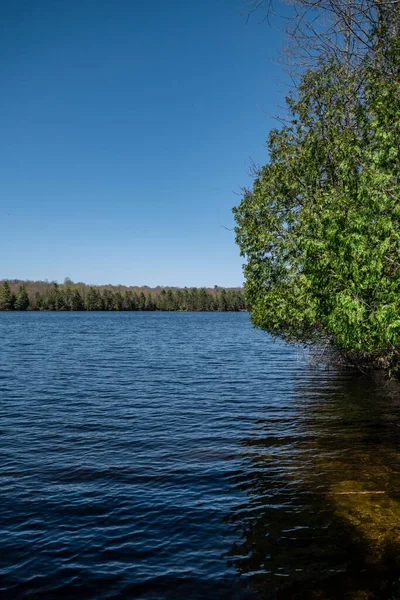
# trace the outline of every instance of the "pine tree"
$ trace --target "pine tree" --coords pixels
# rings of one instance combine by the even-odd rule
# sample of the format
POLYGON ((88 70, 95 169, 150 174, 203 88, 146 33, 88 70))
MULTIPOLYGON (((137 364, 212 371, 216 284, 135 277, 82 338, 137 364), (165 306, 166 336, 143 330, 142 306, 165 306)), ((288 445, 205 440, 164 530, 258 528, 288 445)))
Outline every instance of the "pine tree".
POLYGON ((165 289, 162 289, 158 297, 157 298, 157 305, 159 310, 163 311, 167 310, 167 294, 165 289))
POLYGON ((209 296, 206 290, 207 289, 201 288, 199 292, 198 310, 203 311, 207 311, 209 308, 210 303, 209 300, 209 296))
POLYGON ((49 310, 62 310, 66 308, 66 304, 63 291, 60 288, 58 283, 54 282, 53 287, 50 292, 48 296, 48 300, 47 301, 49 310))
POLYGON ((218 310, 221 311, 227 311, 229 310, 228 305, 227 293, 225 289, 222 289, 220 293, 219 294, 219 299, 218 310))
POLYGON ((2 287, 0 291, 0 310, 13 310, 14 308, 15 296, 11 292, 8 281, 4 281, 2 287))
POLYGON ((168 311, 173 311, 177 310, 177 304, 175 296, 172 290, 168 290, 167 295, 166 305, 168 311))
POLYGON ((121 292, 117 291, 114 296, 114 302, 113 309, 118 311, 124 309, 124 300, 122 296, 121 292))
POLYGON ((37 310, 43 310, 43 298, 39 292, 36 292, 35 297, 35 304, 34 308, 37 310))
POLYGON ((86 299, 86 310, 91 311, 103 310, 103 304, 101 295, 98 289, 94 288, 95 287, 90 287, 86 299))
POLYGON ((157 310, 157 305, 154 303, 152 298, 150 294, 146 296, 146 305, 145 310, 149 311, 153 311, 157 310))
POLYGON ((114 295, 112 291, 106 288, 103 292, 102 296, 103 302, 103 309, 107 311, 113 310, 114 308, 114 295))
POLYGON ((78 289, 74 289, 72 292, 71 299, 71 310, 75 311, 79 311, 84 310, 84 304, 80 293, 78 289))
POLYGON ((139 309, 142 310, 146 310, 146 297, 143 292, 140 293, 139 302, 139 309))
POLYGON ((21 285, 19 289, 19 292, 16 298, 15 305, 15 310, 23 310, 21 311, 27 310, 30 306, 30 301, 28 295, 26 291, 25 286, 21 285))

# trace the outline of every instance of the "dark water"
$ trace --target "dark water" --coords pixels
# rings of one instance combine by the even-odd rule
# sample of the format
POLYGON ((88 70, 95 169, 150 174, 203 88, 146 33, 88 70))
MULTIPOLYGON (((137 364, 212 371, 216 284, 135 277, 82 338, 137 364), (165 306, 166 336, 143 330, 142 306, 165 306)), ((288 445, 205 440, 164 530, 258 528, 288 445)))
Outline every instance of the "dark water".
POLYGON ((196 598, 247 599, 272 598, 398 598, 400 530, 400 463, 399 459, 400 403, 396 389, 347 372, 310 368, 300 353, 251 328, 247 314, 165 313, 0 313, 1 351, 0 376, 0 598, 196 598))

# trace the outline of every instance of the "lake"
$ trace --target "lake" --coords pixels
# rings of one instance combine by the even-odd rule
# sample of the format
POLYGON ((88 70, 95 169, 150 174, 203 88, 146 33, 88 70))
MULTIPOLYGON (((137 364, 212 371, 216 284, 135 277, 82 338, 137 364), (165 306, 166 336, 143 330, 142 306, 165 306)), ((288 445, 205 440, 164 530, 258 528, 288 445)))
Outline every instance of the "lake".
POLYGON ((400 400, 397 388, 354 373, 310 366, 302 351, 274 340, 252 327, 246 313, 16 313, 0 313, 1 351, 0 374, 0 541, 0 598, 135 598, 152 599, 398 598, 400 523, 400 400))

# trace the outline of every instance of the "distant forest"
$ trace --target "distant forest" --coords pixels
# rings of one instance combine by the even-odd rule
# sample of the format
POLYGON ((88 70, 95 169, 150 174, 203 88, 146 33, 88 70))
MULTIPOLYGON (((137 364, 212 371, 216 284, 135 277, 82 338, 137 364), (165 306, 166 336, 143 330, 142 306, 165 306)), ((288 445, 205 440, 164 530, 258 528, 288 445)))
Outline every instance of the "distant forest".
POLYGON ((213 288, 136 287, 117 285, 91 286, 80 282, 75 283, 67 277, 62 285, 55 282, 39 281, 4 280, 0 284, 0 310, 5 311, 15 310, 54 311, 242 311, 247 310, 242 288, 221 288, 217 286, 213 288))

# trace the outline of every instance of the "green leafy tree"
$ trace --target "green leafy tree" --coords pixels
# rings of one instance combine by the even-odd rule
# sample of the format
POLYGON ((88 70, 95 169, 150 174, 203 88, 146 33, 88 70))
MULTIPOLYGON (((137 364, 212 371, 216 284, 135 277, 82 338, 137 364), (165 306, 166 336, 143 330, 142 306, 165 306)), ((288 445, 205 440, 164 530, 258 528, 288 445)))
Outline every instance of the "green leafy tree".
POLYGON ((246 191, 240 205, 235 210, 237 243, 248 262, 245 266, 246 292, 254 324, 277 336, 296 342, 314 342, 323 339, 352 360, 382 366, 394 372, 400 366, 400 86, 398 77, 388 77, 387 72, 400 73, 400 43, 395 37, 385 51, 385 70, 381 68, 381 56, 362 70, 349 73, 344 66, 333 59, 306 73, 302 79, 296 96, 288 97, 289 120, 281 129, 270 132, 268 143, 270 162, 258 171, 252 191, 246 191))
POLYGON ((19 289, 19 292, 16 298, 15 303, 15 309, 18 310, 23 310, 21 311, 27 310, 30 306, 30 302, 25 286, 21 285, 19 289))

